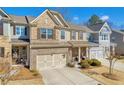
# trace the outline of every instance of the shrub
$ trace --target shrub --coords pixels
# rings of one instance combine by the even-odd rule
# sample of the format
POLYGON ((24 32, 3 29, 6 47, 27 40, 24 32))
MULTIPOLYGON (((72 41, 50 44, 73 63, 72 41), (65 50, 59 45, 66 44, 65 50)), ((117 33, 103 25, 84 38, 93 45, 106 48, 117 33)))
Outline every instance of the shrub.
POLYGON ((70 67, 74 67, 75 66, 74 62, 70 62, 72 63, 67 63, 67 66, 70 67))
POLYGON ((84 60, 80 63, 82 68, 89 68, 90 65, 89 64, 87 60, 84 60))
POLYGON ((89 65, 94 66, 101 66, 101 62, 99 60, 95 59, 91 59, 91 64, 89 65))

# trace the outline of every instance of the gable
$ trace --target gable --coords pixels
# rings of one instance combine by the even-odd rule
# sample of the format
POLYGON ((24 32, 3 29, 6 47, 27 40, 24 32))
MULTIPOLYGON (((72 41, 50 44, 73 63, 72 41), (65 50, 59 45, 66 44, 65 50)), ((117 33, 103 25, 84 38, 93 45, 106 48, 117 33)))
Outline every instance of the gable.
POLYGON ((4 18, 2 17, 6 18, 10 18, 8 14, 0 8, 0 18, 4 18))
POLYGON ((56 26, 56 24, 52 19, 47 13, 47 12, 44 13, 38 18, 39 19, 34 22, 37 23, 38 27, 47 27, 54 28, 52 27, 56 26))
POLYGON ((99 32, 106 33, 111 33, 111 29, 107 23, 104 23, 104 24, 101 28, 99 32))

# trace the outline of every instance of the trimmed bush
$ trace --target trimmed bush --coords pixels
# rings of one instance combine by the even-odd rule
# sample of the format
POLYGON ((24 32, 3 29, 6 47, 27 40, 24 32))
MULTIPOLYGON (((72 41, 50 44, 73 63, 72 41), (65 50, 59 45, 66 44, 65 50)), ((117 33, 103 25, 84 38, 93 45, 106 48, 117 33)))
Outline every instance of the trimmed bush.
POLYGON ((94 66, 101 66, 101 62, 99 60, 95 59, 91 59, 91 64, 89 65, 94 66))
POLYGON ((82 68, 89 68, 90 65, 89 64, 87 60, 83 60, 80 64, 82 68))

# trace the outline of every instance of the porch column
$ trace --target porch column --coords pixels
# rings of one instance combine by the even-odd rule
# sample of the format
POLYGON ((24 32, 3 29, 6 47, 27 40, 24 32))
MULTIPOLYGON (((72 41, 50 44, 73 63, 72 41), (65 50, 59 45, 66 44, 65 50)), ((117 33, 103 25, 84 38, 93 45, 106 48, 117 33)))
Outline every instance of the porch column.
POLYGON ((30 48, 28 44, 27 49, 27 59, 26 66, 29 66, 30 56, 30 49, 28 48, 30 48))
POLYGON ((86 51, 86 57, 89 58, 89 48, 87 46, 86 51))
POLYGON ((113 44, 112 48, 112 52, 114 56, 115 54, 115 46, 113 44))
POLYGON ((81 56, 81 49, 82 48, 78 47, 78 62, 82 61, 81 60, 80 58, 81 56))
POLYGON ((69 57, 68 62, 72 61, 72 48, 69 48, 69 52, 68 55, 69 57))

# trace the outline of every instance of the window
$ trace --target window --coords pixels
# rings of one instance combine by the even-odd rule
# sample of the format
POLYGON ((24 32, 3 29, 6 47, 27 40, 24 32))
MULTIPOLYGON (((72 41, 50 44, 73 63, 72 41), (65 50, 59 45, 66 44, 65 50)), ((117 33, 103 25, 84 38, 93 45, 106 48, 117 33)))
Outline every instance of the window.
POLYGON ((123 43, 124 41, 124 35, 123 37, 123 43))
POLYGON ((100 33, 100 39, 103 40, 108 40, 108 34, 106 33, 100 33))
POLYGON ((0 57, 4 57, 4 47, 0 47, 0 57))
POLYGON ((73 31, 72 34, 72 40, 76 40, 76 32, 73 31))
POLYGON ((51 29, 41 28, 40 31, 40 37, 43 39, 52 39, 53 37, 53 30, 51 29))
POLYGON ((115 41, 115 37, 112 37, 112 41, 114 42, 115 41))
POLYGON ((3 24, 0 20, 0 35, 3 35, 3 24))
POLYGON ((48 22, 48 18, 45 19, 45 24, 49 23, 48 22))
POLYGON ((82 40, 83 40, 83 32, 80 32, 79 35, 79 39, 82 40))
POLYGON ((61 39, 65 39, 65 31, 63 29, 61 32, 61 39))
POLYGON ((15 33, 15 35, 20 36, 26 36, 27 34, 27 28, 24 26, 16 26, 15 33))

